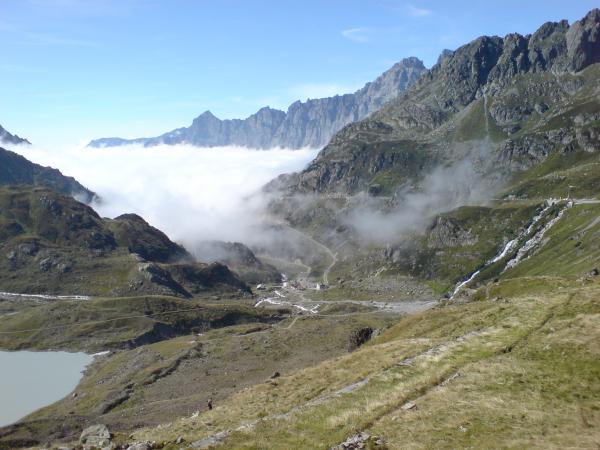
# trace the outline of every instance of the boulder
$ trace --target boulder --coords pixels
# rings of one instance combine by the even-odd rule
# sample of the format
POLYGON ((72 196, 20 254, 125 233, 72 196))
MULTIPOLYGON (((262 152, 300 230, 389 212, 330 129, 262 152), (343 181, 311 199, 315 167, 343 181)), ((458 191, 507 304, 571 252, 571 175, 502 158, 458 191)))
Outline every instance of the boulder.
POLYGON ((89 427, 83 430, 80 437, 80 443, 83 445, 84 449, 97 448, 105 448, 111 446, 111 435, 106 425, 101 424, 97 424, 89 427))
POLYGON ((151 450, 152 446, 148 443, 144 442, 138 442, 140 443, 135 443, 128 446, 127 449, 128 450, 151 450))

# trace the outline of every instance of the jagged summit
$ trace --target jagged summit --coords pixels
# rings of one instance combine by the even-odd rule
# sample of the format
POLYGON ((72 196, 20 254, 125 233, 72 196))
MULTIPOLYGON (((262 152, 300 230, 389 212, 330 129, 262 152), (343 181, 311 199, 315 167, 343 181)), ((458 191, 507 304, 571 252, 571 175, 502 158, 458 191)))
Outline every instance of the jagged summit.
POLYGON ((258 148, 287 147, 287 148, 320 147, 326 144, 334 133, 349 123, 363 119, 397 96, 415 82, 426 69, 421 61, 415 57, 408 57, 397 63, 375 80, 354 93, 319 99, 310 99, 304 102, 297 101, 290 105, 286 112, 268 107, 264 107, 245 119, 235 119, 221 120, 209 111, 204 112, 193 120, 191 126, 177 129, 154 138, 142 138, 130 140, 118 138, 105 138, 92 141, 88 146, 101 148, 132 144, 148 146, 163 144, 189 144, 201 147, 227 145, 237 145, 258 148))
POLYGON ((567 21, 547 22, 531 35, 512 33, 504 37, 482 36, 452 52, 444 51, 436 65, 424 73, 414 85, 364 120, 348 125, 338 132, 304 172, 287 180, 290 190, 358 192, 374 184, 388 190, 414 181, 436 165, 462 158, 465 148, 487 137, 489 153, 485 162, 494 173, 504 170, 510 173, 536 165, 554 152, 597 151, 600 147, 595 123, 600 105, 596 88, 598 67, 594 64, 600 61, 600 10, 594 9, 583 18, 569 26, 567 21))

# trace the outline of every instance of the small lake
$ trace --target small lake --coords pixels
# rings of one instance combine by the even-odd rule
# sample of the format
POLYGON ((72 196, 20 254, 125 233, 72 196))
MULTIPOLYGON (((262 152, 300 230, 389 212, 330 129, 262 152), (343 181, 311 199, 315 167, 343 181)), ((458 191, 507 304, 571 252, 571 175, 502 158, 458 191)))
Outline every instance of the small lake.
POLYGON ((12 352, 0 351, 0 426, 7 426, 41 407, 46 406, 64 397, 74 389, 82 377, 82 371, 93 360, 93 356, 83 353, 53 352, 38 352, 22 351, 12 352))

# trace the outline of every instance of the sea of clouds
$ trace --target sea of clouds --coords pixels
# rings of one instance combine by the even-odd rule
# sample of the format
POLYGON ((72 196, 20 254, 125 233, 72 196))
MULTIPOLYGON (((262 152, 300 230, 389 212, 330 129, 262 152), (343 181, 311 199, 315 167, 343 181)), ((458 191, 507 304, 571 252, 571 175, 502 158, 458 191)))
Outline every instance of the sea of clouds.
POLYGON ((153 147, 129 146, 99 149, 93 148, 52 149, 35 146, 18 146, 10 148, 35 163, 56 168, 66 175, 75 177, 79 182, 99 195, 103 201, 93 206, 101 216, 112 218, 124 213, 135 213, 166 233, 172 239, 191 247, 203 240, 247 241, 262 218, 267 197, 260 194, 261 187, 280 174, 302 170, 319 152, 312 149, 289 150, 285 149, 257 150, 238 147, 201 148, 183 145, 153 147))

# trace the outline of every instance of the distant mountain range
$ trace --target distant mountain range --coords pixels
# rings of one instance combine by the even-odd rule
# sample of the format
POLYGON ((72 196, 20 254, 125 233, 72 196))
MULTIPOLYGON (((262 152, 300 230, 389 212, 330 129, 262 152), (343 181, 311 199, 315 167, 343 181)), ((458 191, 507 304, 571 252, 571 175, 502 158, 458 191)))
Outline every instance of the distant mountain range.
POLYGON ((132 139, 112 138, 104 138, 91 141, 88 146, 97 148, 112 147, 130 144, 140 144, 145 146, 187 144, 203 147, 230 145, 236 145, 262 149, 275 147, 296 148, 309 147, 316 148, 326 145, 333 135, 347 124, 361 120, 379 109, 386 103, 395 98, 415 83, 426 69, 422 61, 414 56, 400 61, 376 79, 354 93, 319 99, 310 99, 305 102, 298 101, 289 106, 287 113, 280 110, 265 107, 245 119, 219 120, 209 110, 197 117, 189 127, 177 129, 156 137, 132 139))

